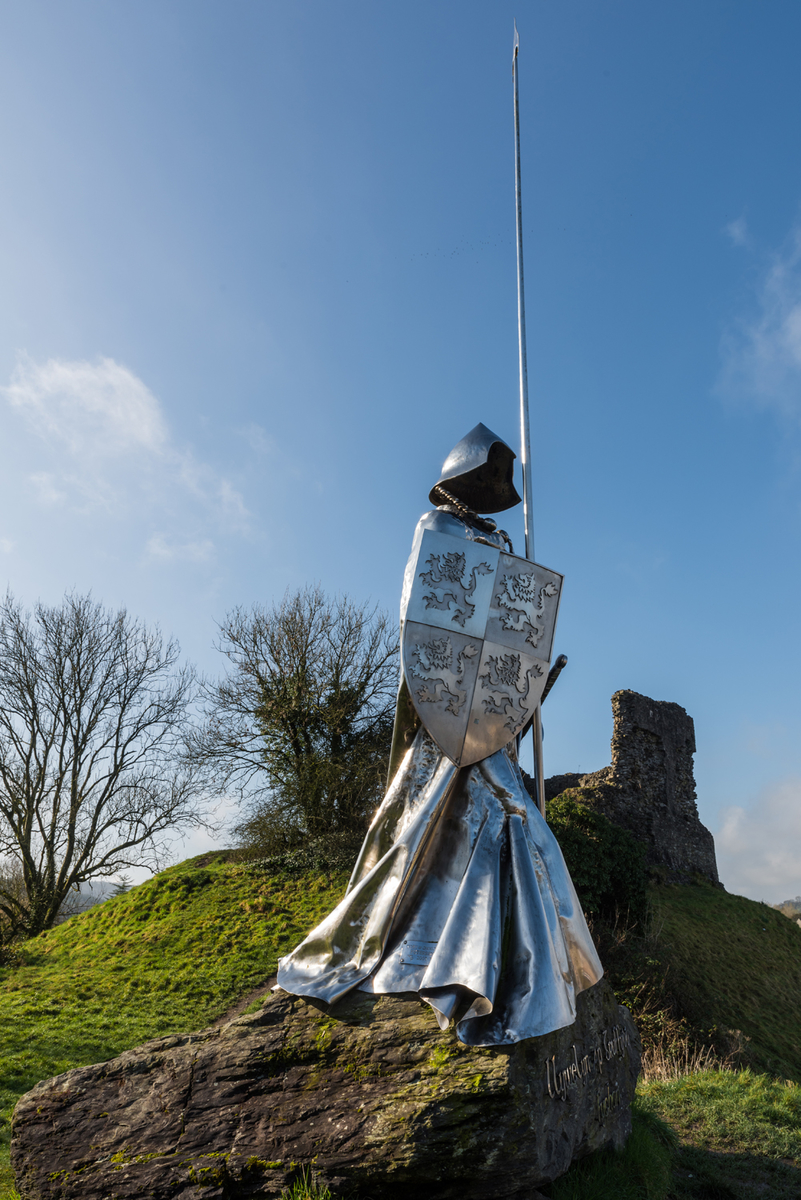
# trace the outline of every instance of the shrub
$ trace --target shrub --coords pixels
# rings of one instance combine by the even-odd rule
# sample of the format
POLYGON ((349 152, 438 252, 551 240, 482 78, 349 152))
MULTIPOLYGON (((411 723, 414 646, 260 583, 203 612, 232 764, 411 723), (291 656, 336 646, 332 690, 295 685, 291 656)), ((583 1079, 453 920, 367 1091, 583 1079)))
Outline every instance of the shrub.
POLYGON ((583 799, 582 791, 575 789, 564 792, 548 803, 546 813, 548 822, 559 843, 585 912, 590 915, 613 919, 619 914, 627 913, 638 921, 645 913, 647 890, 647 878, 644 849, 630 832, 616 825, 583 799))
POLYGON ((361 831, 333 833, 325 837, 308 838, 302 845, 288 848, 279 852, 251 860, 247 865, 247 869, 252 872, 295 878, 314 872, 326 874, 330 876, 344 871, 351 872, 361 846, 361 831))

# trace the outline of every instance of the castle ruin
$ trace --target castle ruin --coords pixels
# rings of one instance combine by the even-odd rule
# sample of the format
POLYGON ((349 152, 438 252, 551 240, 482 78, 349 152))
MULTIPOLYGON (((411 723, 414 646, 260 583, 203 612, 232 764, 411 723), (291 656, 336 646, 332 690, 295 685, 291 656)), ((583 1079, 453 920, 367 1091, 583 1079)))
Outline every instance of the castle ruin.
POLYGON ((597 807, 608 819, 630 831, 645 846, 648 865, 667 868, 669 879, 686 880, 697 874, 719 884, 713 836, 699 820, 693 769, 693 755, 696 748, 693 720, 678 703, 656 701, 629 690, 615 692, 611 700, 614 719, 611 765, 591 774, 567 774, 548 778, 545 783, 547 801, 570 789, 581 789, 580 801, 597 807))

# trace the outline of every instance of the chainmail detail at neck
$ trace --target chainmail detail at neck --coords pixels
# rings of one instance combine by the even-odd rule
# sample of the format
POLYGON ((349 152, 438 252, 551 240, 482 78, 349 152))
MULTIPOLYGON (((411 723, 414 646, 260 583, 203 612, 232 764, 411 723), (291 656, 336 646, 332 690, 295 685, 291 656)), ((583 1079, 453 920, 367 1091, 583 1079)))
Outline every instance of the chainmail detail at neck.
MULTIPOLYGON (((497 532, 502 537, 509 548, 509 553, 513 552, 512 543, 508 534, 503 530, 499 530, 495 521, 490 518, 481 516, 448 491, 439 483, 433 490, 432 494, 436 494, 437 499, 442 498, 442 503, 455 510, 458 516, 466 523, 486 533, 492 533, 497 532)), ((486 539, 479 538, 479 542, 486 539)))

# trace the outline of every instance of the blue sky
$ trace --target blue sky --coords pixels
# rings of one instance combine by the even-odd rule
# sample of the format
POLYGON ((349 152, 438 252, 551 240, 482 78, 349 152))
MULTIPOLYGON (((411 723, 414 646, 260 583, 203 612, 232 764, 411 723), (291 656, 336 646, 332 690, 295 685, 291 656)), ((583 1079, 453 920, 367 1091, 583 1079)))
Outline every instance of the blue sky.
MULTIPOLYGON (((0 569, 19 599, 55 601, 71 586, 160 624, 206 672, 218 671, 214 625, 234 604, 268 603, 309 580, 395 610, 411 534, 446 452, 479 419, 518 443, 511 51, 513 15, 521 33, 521 97, 530 379, 534 441, 537 558, 567 576, 556 646, 571 662, 545 709, 547 773, 595 769, 609 762, 610 694, 625 687, 684 705, 696 721, 699 813, 716 835, 722 877, 729 889, 774 902, 801 892, 801 704, 797 624, 801 573, 801 166, 799 150, 801 8, 792 2, 616 3, 308 3, 27 1, 0 11, 0 569)), ((507 526, 523 547, 520 515, 507 526)))

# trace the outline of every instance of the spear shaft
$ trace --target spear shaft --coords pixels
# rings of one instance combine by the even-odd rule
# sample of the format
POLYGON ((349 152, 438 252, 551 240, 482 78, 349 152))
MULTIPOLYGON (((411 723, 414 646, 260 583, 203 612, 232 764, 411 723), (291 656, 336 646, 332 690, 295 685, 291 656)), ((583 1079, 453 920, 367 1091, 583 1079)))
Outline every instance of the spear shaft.
MULTIPOLYGON (((518 313, 519 381, 521 428, 521 464, 523 476, 523 492, 526 559, 535 560, 529 403, 528 396, 523 247, 521 169, 519 111, 518 68, 519 37, 515 22, 513 57, 514 122, 515 128, 515 181, 518 313)), ((545 799, 542 738, 541 708, 538 704, 533 721, 535 771, 540 812, 545 817, 545 799)))
POLYGON ((525 551, 527 560, 535 561, 530 442, 530 426, 528 392, 525 312, 521 179, 518 78, 518 61, 519 37, 515 24, 513 63, 515 144, 515 180, 518 312, 519 380, 521 431, 521 460, 524 488, 525 551))

